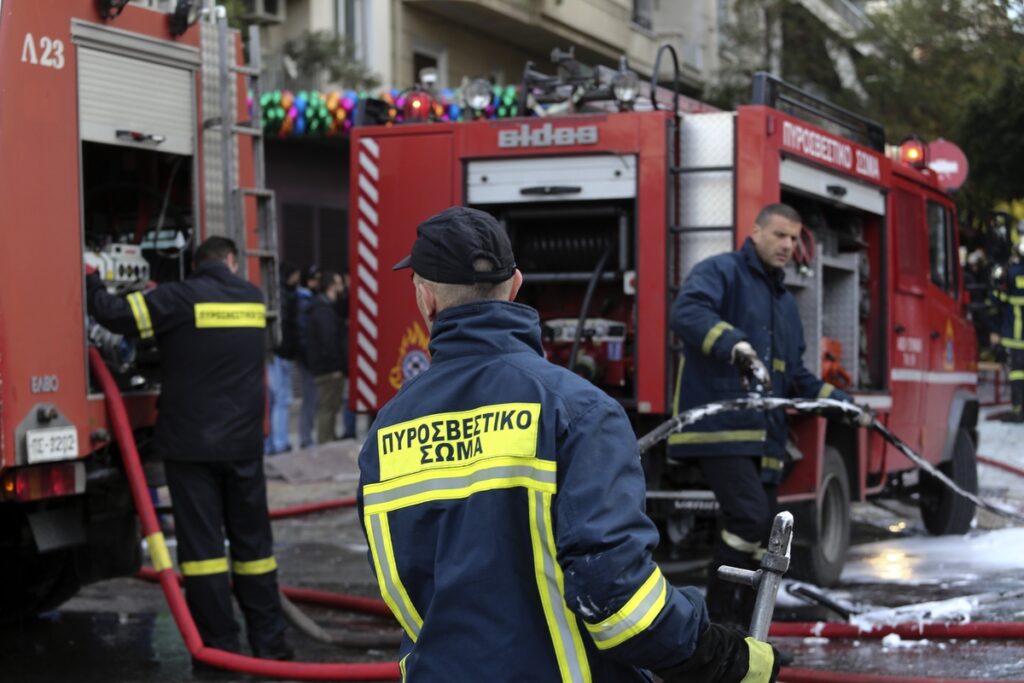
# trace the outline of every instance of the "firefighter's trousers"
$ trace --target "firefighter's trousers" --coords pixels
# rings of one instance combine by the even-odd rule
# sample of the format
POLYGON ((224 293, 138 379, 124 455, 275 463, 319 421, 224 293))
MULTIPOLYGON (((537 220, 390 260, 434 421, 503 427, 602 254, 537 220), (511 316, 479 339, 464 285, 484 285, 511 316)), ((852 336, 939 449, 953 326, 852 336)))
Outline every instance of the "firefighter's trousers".
POLYGON ((763 483, 760 470, 760 458, 748 456, 717 456, 699 459, 705 480, 714 492, 720 507, 720 515, 711 564, 709 565, 708 588, 706 600, 711 621, 748 629, 753 610, 755 594, 750 587, 723 581, 717 577, 717 567, 724 565, 753 570, 757 568, 766 548, 774 516, 778 510, 778 485, 763 483))
POLYGON ((165 461, 165 473, 173 504, 178 559, 184 579, 186 599, 205 646, 239 652, 239 629, 234 617, 231 599, 232 587, 246 621, 248 640, 254 656, 278 658, 288 651, 284 634, 286 627, 280 603, 262 457, 242 460, 206 462, 165 461), (225 544, 225 532, 230 544, 230 563, 225 544))
POLYGON ((1024 350, 1018 349, 1011 349, 1009 352, 1009 364, 1010 370, 1009 374, 1012 410, 1018 419, 1024 419, 1024 350))

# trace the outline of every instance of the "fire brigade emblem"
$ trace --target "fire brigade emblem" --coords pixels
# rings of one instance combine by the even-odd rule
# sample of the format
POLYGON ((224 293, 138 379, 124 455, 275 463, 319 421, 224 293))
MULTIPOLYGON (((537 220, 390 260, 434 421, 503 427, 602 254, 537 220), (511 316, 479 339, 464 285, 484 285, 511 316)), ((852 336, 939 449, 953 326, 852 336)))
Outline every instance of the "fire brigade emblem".
POLYGON ((954 331, 951 319, 947 319, 946 330, 945 329, 946 346, 944 356, 944 366, 946 370, 953 370, 955 366, 954 343, 954 331))
POLYGON ((426 370, 430 364, 430 358, 428 349, 429 337, 418 322, 413 322, 411 326, 407 329, 402 339, 395 364, 391 369, 389 375, 389 382, 394 389, 399 389, 405 381, 414 377, 426 370))

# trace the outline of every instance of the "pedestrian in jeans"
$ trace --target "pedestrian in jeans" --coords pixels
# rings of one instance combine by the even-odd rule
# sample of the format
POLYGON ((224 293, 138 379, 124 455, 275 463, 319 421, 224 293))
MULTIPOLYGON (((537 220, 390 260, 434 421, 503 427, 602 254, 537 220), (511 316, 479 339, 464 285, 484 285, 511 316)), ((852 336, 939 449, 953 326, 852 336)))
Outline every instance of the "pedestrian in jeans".
POLYGON ((280 270, 282 283, 280 297, 282 332, 280 344, 274 350, 268 370, 268 386, 270 402, 270 432, 265 441, 265 454, 270 455, 291 450, 289 439, 289 408, 293 398, 292 385, 293 362, 299 351, 298 308, 298 299, 297 290, 301 272, 299 268, 289 263, 283 263, 280 270))
POLYGON ((313 374, 309 369, 306 355, 308 344, 308 326, 309 310, 320 289, 320 269, 315 266, 310 266, 306 273, 305 287, 297 287, 297 322, 299 342, 298 364, 300 376, 301 406, 298 424, 299 443, 301 448, 308 448, 314 444, 313 432, 318 404, 317 388, 313 374))
POLYGON ((342 405, 344 382, 343 338, 339 308, 339 301, 344 290, 343 282, 339 273, 324 270, 321 275, 322 292, 315 297, 309 310, 307 360, 308 366, 315 379, 319 400, 319 404, 316 416, 317 442, 321 444, 335 440, 335 422, 342 405))

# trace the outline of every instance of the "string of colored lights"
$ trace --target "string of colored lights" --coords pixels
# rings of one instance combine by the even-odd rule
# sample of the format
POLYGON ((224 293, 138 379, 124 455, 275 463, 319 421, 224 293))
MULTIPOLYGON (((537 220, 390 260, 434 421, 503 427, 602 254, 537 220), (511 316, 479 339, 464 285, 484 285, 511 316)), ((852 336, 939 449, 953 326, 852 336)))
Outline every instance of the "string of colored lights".
MULTIPOLYGON (((374 112, 373 122, 390 126, 398 123, 508 118, 518 116, 518 88, 513 85, 493 86, 491 101, 479 111, 465 107, 459 89, 444 89, 436 94, 414 89, 400 90, 396 89, 386 90, 374 95, 350 90, 323 92, 312 90, 294 93, 289 90, 277 90, 264 93, 260 99, 263 127, 266 134, 282 138, 305 137, 333 137, 343 135, 354 125, 361 102, 374 112)), ((248 101, 250 111, 253 105, 251 92, 248 101)))

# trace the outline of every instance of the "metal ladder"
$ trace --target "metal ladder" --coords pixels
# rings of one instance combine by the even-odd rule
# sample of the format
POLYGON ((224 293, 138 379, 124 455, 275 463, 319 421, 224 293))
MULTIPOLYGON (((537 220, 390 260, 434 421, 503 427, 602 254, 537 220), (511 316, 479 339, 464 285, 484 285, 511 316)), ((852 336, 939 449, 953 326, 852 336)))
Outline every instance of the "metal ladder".
POLYGON ((223 203, 224 233, 235 241, 240 251, 239 276, 249 279, 250 259, 256 259, 259 268, 260 284, 265 300, 269 348, 276 348, 281 338, 281 312, 275 194, 265 185, 264 139, 260 103, 261 52, 258 26, 249 26, 248 65, 235 64, 233 45, 225 11, 217 11, 214 18, 217 31, 219 118, 206 121, 204 128, 219 128, 223 203), (252 187, 242 187, 235 171, 238 137, 247 137, 251 141, 254 172, 252 187), (253 103, 251 121, 235 121, 235 74, 245 75, 253 103), (250 249, 246 227, 246 205, 249 198, 255 201, 257 246, 250 249))

